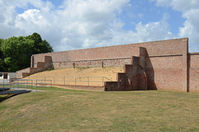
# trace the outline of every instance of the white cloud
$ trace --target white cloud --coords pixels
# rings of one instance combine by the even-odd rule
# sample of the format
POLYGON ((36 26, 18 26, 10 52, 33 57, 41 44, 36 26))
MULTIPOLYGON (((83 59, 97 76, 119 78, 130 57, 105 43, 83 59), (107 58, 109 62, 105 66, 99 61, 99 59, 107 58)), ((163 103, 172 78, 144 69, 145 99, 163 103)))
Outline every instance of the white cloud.
POLYGON ((179 37, 189 37, 190 41, 190 51, 193 52, 198 52, 199 50, 199 30, 199 16, 198 18, 199 10, 199 0, 152 0, 157 2, 157 5, 164 6, 169 6, 175 10, 182 12, 182 17, 184 17, 186 19, 183 26, 179 28, 179 37))
POLYGON ((110 45, 118 44, 122 44, 145 41, 149 41, 153 40, 162 39, 172 38, 172 33, 169 32, 169 26, 164 18, 160 21, 155 22, 151 22, 147 24, 137 23, 135 30, 124 30, 123 27, 126 24, 121 20, 118 17, 122 11, 125 7, 129 6, 129 0, 65 0, 61 6, 55 8, 53 4, 49 2, 45 2, 40 0, 23 0, 19 1, 15 0, 10 1, 4 0, 0 2, 0 12, 5 12, 0 15, 0 28, 4 30, 0 30, 0 37, 2 38, 10 37, 14 35, 28 35, 34 32, 38 32, 45 39, 51 43, 56 51, 72 49, 79 48, 83 48, 103 46, 110 45), (24 12, 20 13, 16 13, 16 7, 24 9, 24 12), (31 8, 28 6, 31 5, 31 8))
POLYGON ((111 43, 114 44, 123 44, 139 42, 148 41, 157 40, 168 39, 173 37, 172 33, 170 32, 169 31, 168 24, 164 21, 163 20, 159 22, 153 22, 146 24, 142 24, 141 22, 137 24, 136 25, 136 30, 134 31, 125 31, 120 28, 112 33, 112 39, 111 43))

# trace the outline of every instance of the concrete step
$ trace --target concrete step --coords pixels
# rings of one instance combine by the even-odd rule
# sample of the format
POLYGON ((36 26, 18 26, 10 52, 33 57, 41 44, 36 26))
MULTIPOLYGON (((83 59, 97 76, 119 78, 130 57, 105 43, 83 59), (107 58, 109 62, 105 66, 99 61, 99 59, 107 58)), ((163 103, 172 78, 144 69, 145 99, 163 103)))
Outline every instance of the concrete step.
POLYGON ((6 91, 0 91, 0 95, 12 95, 10 94, 16 95, 26 93, 32 92, 29 90, 8 90, 6 91))
POLYGON ((11 89, 9 88, 0 88, 0 92, 2 91, 6 91, 11 89))

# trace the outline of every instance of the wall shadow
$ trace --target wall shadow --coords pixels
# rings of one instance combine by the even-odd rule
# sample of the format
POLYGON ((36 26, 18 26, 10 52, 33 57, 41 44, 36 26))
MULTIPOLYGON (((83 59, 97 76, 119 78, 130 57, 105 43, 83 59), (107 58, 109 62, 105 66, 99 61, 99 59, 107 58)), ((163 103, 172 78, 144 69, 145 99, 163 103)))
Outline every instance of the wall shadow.
POLYGON ((190 92, 190 67, 191 59, 191 55, 189 53, 187 56, 187 92, 190 92))
POLYGON ((146 67, 145 68, 147 76, 147 89, 150 90, 157 90, 156 84, 155 83, 155 79, 154 81, 155 77, 153 66, 152 64, 149 56, 147 50, 146 51, 146 67))

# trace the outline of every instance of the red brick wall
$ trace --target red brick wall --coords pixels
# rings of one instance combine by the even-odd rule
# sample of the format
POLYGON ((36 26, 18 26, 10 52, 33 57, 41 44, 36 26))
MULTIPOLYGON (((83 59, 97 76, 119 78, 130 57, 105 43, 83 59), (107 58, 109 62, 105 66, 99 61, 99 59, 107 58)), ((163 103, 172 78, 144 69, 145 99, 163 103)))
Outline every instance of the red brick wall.
POLYGON ((60 52, 48 53, 43 54, 39 54, 33 55, 34 57, 34 61, 35 65, 37 62, 43 62, 44 60, 43 61, 44 56, 52 56, 52 61, 55 63, 67 61, 72 61, 89 60, 98 60, 105 59, 122 58, 127 58, 132 56, 133 55, 138 56, 139 54, 139 48, 137 47, 132 46, 128 46, 122 45, 124 46, 115 46, 107 47, 95 48, 76 50, 60 52))
POLYGON ((87 60, 73 61, 69 61, 57 62, 53 62, 53 65, 55 69, 60 68, 76 67, 104 67, 117 66, 121 66, 121 67, 125 65, 125 64, 129 64, 131 63, 131 59, 130 57, 128 58, 123 58, 107 59, 91 60, 87 60))
POLYGON ((146 68, 147 73, 148 77, 148 84, 149 89, 153 89, 174 90, 184 91, 183 88, 183 78, 184 80, 183 73, 183 56, 181 55, 177 56, 173 56, 155 57, 150 57, 150 61, 147 61, 146 68))
POLYGON ((148 89, 163 89, 167 90, 171 89, 183 91, 187 91, 188 81, 188 69, 187 65, 188 57, 187 59, 188 51, 188 41, 187 37, 182 39, 165 40, 161 41, 149 42, 133 44, 115 46, 95 48, 68 51, 51 53, 39 54, 34 55, 34 65, 38 62, 43 62, 44 56, 52 56, 53 64, 55 68, 73 66, 74 61, 76 66, 101 66, 103 61, 103 66, 123 66, 125 63, 128 64, 130 63, 130 59, 116 59, 119 58, 129 58, 133 56, 138 56, 140 55, 139 51, 139 47, 143 47, 146 48, 149 57, 146 62, 147 63, 146 67, 148 79, 148 89))
POLYGON ((180 39, 166 40, 160 41, 148 42, 133 44, 123 45, 104 47, 94 48, 75 50, 49 53, 32 55, 34 56, 34 61, 35 65, 38 62, 43 62, 44 56, 52 56, 52 61, 55 62, 73 61, 88 60, 108 59, 119 58, 127 58, 133 56, 137 56, 139 55, 139 51, 138 47, 145 47, 147 50, 149 56, 154 56, 169 55, 182 54, 186 52, 185 49, 187 43, 187 39, 185 37, 184 39, 180 39))
POLYGON ((141 90, 147 90, 147 78, 145 70, 145 58, 144 56, 138 57, 133 56, 132 59, 132 63, 127 65, 125 65, 124 73, 118 73, 117 76, 117 81, 111 81, 105 82, 105 91, 124 91, 141 90))
POLYGON ((22 77, 22 73, 29 73, 30 72, 30 68, 26 68, 21 70, 20 70, 16 72, 16 76, 17 78, 21 78, 22 77))
POLYGON ((195 91, 199 91, 199 53, 191 53, 189 57, 190 58, 189 65, 190 63, 189 68, 190 68, 189 71, 189 90, 190 92, 195 91))

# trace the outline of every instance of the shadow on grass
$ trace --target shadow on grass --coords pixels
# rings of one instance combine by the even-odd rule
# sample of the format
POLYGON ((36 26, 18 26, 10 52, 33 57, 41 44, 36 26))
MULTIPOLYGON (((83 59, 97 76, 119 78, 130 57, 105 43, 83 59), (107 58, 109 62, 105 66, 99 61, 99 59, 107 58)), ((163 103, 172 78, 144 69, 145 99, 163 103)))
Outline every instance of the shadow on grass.
POLYGON ((15 96, 18 95, 31 92, 30 90, 10 90, 12 91, 9 90, 7 91, 1 91, 0 94, 0 102, 4 101, 5 100, 15 96))
POLYGON ((17 95, 20 95, 18 94, 14 94, 12 95, 0 96, 0 103, 6 100, 7 99, 8 99, 17 95))

